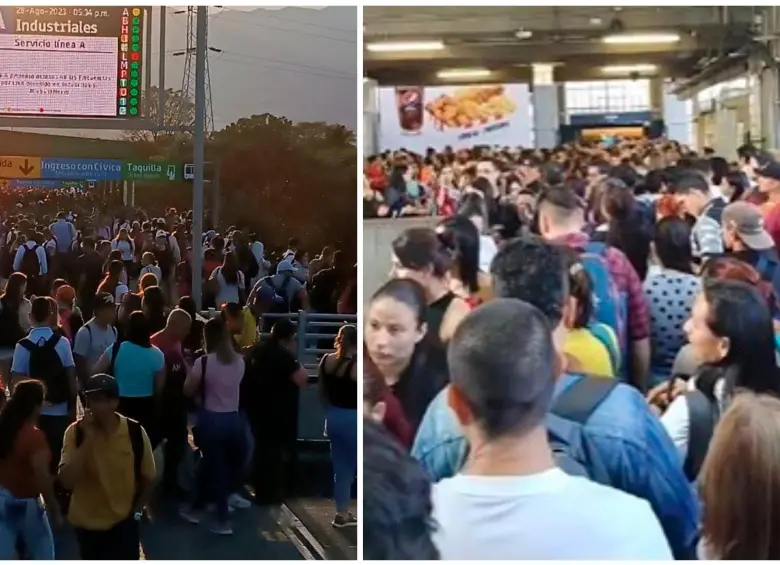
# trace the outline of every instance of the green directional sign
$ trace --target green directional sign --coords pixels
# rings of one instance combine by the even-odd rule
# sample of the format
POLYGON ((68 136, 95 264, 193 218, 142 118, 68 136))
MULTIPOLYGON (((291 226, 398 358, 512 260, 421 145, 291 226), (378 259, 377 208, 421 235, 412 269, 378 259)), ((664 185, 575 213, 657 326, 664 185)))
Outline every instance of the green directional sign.
POLYGON ((176 181, 182 179, 181 165, 177 163, 154 161, 125 161, 122 166, 122 179, 132 181, 176 181))

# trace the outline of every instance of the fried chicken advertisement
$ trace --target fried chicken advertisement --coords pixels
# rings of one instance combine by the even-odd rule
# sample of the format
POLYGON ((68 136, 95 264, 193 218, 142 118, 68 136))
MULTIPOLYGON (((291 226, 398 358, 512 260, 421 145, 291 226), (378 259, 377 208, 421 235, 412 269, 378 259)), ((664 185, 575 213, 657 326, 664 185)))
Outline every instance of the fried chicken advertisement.
POLYGON ((436 129, 440 131, 451 128, 458 128, 467 129, 501 120, 512 114, 516 111, 516 105, 508 96, 503 85, 489 85, 487 86, 475 86, 458 89, 451 95, 442 95, 425 106, 426 111, 434 121, 436 129))

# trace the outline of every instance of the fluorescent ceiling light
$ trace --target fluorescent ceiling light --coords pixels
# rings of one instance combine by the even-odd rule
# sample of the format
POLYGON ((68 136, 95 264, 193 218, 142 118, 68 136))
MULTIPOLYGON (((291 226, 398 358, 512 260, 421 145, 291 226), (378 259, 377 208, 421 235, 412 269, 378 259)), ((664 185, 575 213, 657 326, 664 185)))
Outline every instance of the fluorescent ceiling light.
POLYGON ((602 72, 609 74, 620 74, 643 73, 655 72, 657 70, 657 66, 653 64, 636 64, 632 65, 615 65, 605 66, 601 68, 602 72))
POLYGON ((378 52, 393 52, 416 51, 427 51, 440 50, 444 49, 444 44, 440 41, 421 41, 417 42, 397 42, 375 43, 370 43, 366 45, 367 51, 378 52))
POLYGON ((674 43, 680 41, 680 36, 675 33, 648 33, 646 34, 624 34, 608 35, 603 37, 602 42, 609 44, 643 44, 674 43))
POLYGON ((448 70, 442 70, 437 73, 437 77, 443 79, 466 78, 483 78, 491 75, 491 71, 488 69, 452 69, 448 70))

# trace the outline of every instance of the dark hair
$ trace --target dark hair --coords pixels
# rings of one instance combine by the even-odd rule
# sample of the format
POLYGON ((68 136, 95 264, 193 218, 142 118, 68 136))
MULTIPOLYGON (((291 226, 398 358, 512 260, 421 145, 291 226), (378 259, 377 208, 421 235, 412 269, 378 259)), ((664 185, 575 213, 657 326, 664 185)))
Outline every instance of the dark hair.
POLYGON ((0 299, 5 299, 6 304, 15 306, 17 310, 22 300, 21 287, 27 283, 27 276, 20 272, 13 272, 10 276, 3 291, 0 295, 0 299))
POLYGON ((292 338, 296 332, 295 326, 288 319, 278 319, 273 325, 271 329, 271 337, 272 341, 277 342, 286 341, 292 338))
POLYGON ((191 296, 184 296, 179 299, 178 305, 178 309, 179 308, 187 312, 192 318, 194 320, 197 313, 197 306, 194 300, 191 296))
POLYGON ((474 418, 488 439, 494 439, 513 434, 522 434, 542 423, 551 405, 557 375, 556 356, 549 322, 545 315, 532 305, 515 299, 499 298, 479 307, 468 315, 456 329, 448 349, 448 363, 451 374, 451 384, 463 396, 474 418))
POLYGON ((219 361, 224 364, 231 364, 237 355, 234 349, 234 343, 223 320, 219 318, 212 318, 205 323, 203 334, 205 350, 208 353, 214 353, 219 361))
POLYGON ((631 189, 618 179, 610 178, 605 181, 601 201, 601 205, 609 217, 605 243, 622 251, 630 261, 640 279, 644 280, 647 273, 650 248, 650 235, 645 228, 645 223, 631 189))
POLYGON ((141 295, 134 293, 127 293, 122 299, 123 313, 129 318, 130 314, 136 311, 142 311, 142 299, 141 295))
POLYGON ((463 216, 455 215, 442 221, 437 230, 441 238, 454 244, 455 249, 454 264, 457 268, 458 277, 470 292, 475 294, 479 289, 478 277, 479 269, 479 257, 480 243, 479 234, 475 226, 470 220, 463 216))
POLYGON ((720 185, 722 181, 729 173, 729 166, 727 161, 722 157, 714 156, 709 159, 709 167, 711 171, 713 184, 720 185))
POLYGON ((363 426, 363 479, 364 483, 363 510, 363 552, 365 560, 438 560, 439 554, 432 540, 432 519, 431 482, 420 465, 382 425, 365 419, 363 426))
POLYGON ((744 173, 740 171, 732 171, 727 173, 726 178, 727 182, 733 191, 729 202, 735 202, 741 200, 743 195, 749 189, 749 183, 744 173))
POLYGON ((480 217, 483 221, 484 227, 488 227, 488 208, 484 197, 480 193, 468 192, 463 194, 458 204, 457 215, 464 217, 468 219, 475 217, 480 217))
POLYGON ((164 328, 166 324, 165 307, 165 298, 162 289, 157 286, 150 286, 144 290, 142 301, 142 308, 149 319, 150 323, 150 329, 151 333, 155 333, 160 329, 164 328))
POLYGON ((380 287, 373 295, 370 302, 372 303, 381 298, 390 298, 405 305, 414 312, 419 326, 426 322, 428 313, 428 307, 425 292, 421 285, 415 281, 408 279, 392 279, 380 287))
POLYGON ((240 304, 231 302, 222 305, 220 312, 224 321, 229 318, 233 319, 240 318, 243 313, 243 309, 240 304))
POLYGON ((537 204, 537 208, 541 208, 544 204, 552 206, 563 212, 567 212, 570 214, 578 210, 585 210, 587 206, 583 199, 578 196, 574 190, 564 185, 556 185, 549 187, 540 194, 537 204))
POLYGON ((60 278, 56 278, 52 283, 51 286, 51 292, 54 294, 60 287, 68 285, 68 282, 64 279, 60 278))
POLYGON ((703 291, 709 314, 707 323, 711 332, 720 338, 729 338, 729 347, 726 356, 716 363, 706 363, 699 368, 695 386, 711 399, 715 399, 714 389, 716 384, 721 378, 725 379, 724 393, 727 398, 731 397, 737 389, 746 389, 756 393, 780 394, 780 371, 776 363, 776 347, 772 317, 766 300, 755 287, 741 281, 704 279, 703 291))
POLYGON ((702 174, 692 170, 688 170, 683 172, 680 176, 674 179, 672 188, 674 193, 679 194, 688 194, 695 190, 706 195, 710 195, 710 187, 708 182, 702 174))
POLYGON ((582 262, 578 253, 572 249, 567 247, 560 247, 566 263, 569 281, 569 294, 576 299, 578 308, 574 322, 574 329, 578 329, 587 327, 591 319, 593 313, 592 282, 590 277, 582 262))
POLYGON ((25 422, 29 421, 35 410, 43 405, 45 394, 45 388, 42 382, 38 380, 28 379, 17 383, 10 398, 0 412, 0 461, 6 459, 12 452, 18 434, 25 422))
POLYGON ((239 283, 238 266, 238 260, 233 250, 226 252, 223 258, 223 262, 221 268, 221 273, 225 281, 229 285, 235 285, 239 283))
POLYGON ((350 349, 356 347, 358 342, 357 327, 352 324, 344 324, 341 327, 334 341, 335 355, 340 359, 345 357, 350 349))
POLYGON ((409 228, 394 240, 392 244, 393 252, 402 266, 409 269, 420 271, 430 268, 434 276, 442 278, 446 275, 453 263, 454 249, 448 248, 444 241, 432 230, 428 228, 409 228))
POLYGON ((50 302, 48 297, 37 297, 32 300, 32 306, 30 316, 33 322, 39 324, 45 323, 53 314, 51 302, 50 302))
POLYGON ((693 260, 690 237, 692 229, 687 221, 675 216, 670 216, 662 219, 656 224, 654 236, 655 251, 662 266, 666 268, 689 274, 693 274, 692 265, 693 260))
POLYGON ((511 241, 498 251, 491 265, 491 272, 493 276, 493 290, 496 297, 518 299, 533 305, 546 315, 551 326, 557 326, 561 321, 565 302, 569 294, 569 289, 566 262, 561 248, 533 236, 525 236, 511 241))
POLYGON ((151 347, 150 338, 152 334, 149 320, 142 311, 134 311, 129 315, 126 331, 126 340, 141 347, 147 348, 151 347))

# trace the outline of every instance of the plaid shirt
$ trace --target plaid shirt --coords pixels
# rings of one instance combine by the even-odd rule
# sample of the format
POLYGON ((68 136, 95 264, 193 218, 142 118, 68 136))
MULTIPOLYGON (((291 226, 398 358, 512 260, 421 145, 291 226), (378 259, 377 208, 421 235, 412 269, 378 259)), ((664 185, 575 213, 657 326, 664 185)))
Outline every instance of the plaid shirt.
MULTIPOLYGON (((650 337, 650 319, 648 306, 644 294, 641 280, 630 262, 623 252, 613 247, 608 247, 604 255, 605 261, 619 292, 623 293, 627 296, 628 308, 628 333, 629 341, 635 342, 650 337)), ((554 239, 554 243, 577 249, 582 249, 590 242, 590 237, 584 233, 573 233, 554 239)))

